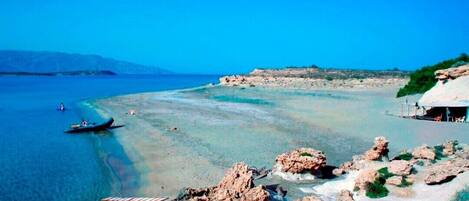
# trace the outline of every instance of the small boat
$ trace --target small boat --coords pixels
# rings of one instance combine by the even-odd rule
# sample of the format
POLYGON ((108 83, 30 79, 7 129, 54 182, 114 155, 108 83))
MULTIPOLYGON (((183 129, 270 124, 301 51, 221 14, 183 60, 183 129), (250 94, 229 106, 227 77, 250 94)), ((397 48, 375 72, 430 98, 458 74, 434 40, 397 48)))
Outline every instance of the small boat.
POLYGON ((112 118, 107 121, 101 124, 94 125, 88 126, 72 125, 72 127, 70 130, 66 130, 65 133, 76 133, 91 132, 102 131, 110 129, 119 128, 124 126, 122 125, 117 125, 113 126, 114 119, 112 118))

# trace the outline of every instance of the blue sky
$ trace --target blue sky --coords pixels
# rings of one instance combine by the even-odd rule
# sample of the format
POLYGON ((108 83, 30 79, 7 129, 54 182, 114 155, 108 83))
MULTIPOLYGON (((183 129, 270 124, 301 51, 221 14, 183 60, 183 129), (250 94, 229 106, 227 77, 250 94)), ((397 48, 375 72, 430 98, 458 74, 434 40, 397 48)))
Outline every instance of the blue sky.
POLYGON ((0 49, 43 50, 90 54, 96 54, 143 64, 159 66, 176 72, 191 73, 231 73, 246 72, 255 67, 273 67, 309 65, 314 64, 324 67, 383 69, 395 67, 403 69, 412 69, 457 56, 463 52, 469 53, 469 1, 402 0, 388 1, 382 0, 356 1, 278 1, 272 0, 260 1, 248 0, 224 1, 220 0, 208 1, 184 1, 178 0, 156 1, 89 0, 75 1, 44 0, 38 1, 10 0, 0 0, 0 49))

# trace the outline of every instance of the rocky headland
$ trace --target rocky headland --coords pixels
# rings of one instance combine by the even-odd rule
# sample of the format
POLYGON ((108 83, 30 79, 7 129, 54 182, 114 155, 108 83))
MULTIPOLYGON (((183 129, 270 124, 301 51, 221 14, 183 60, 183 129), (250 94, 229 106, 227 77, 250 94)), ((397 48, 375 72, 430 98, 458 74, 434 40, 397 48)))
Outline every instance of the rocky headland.
POLYGON ((289 88, 302 89, 351 89, 356 88, 360 89, 367 88, 376 88, 402 86, 407 83, 409 73, 407 72, 396 70, 377 71, 369 70, 354 70, 332 69, 324 69, 316 67, 304 67, 296 68, 272 69, 256 69, 245 75, 234 75, 221 77, 220 80, 221 85, 228 86, 255 87, 289 88))
MULTIPOLYGON (((337 200, 342 201, 365 200, 379 198, 383 200, 449 200, 458 192, 464 189, 468 184, 469 172, 469 146, 450 140, 440 145, 433 146, 423 145, 410 150, 406 150, 391 159, 388 158, 389 142, 385 137, 377 137, 373 146, 363 154, 354 156, 352 160, 344 163, 338 167, 332 168, 326 165, 326 157, 323 152, 310 148, 299 148, 278 156, 272 171, 266 176, 271 177, 279 176, 284 179, 295 178, 289 182, 295 182, 306 175, 310 178, 318 177, 330 179, 330 181, 313 187, 309 190, 311 194, 296 201, 316 201, 337 200), (323 176, 331 173, 336 176, 329 178, 323 176), (290 174, 290 177, 284 177, 277 173, 290 174)), ((217 186, 196 189, 192 188, 185 188, 175 200, 231 200, 256 201, 279 200, 285 200, 283 196, 289 191, 277 185, 255 185, 255 180, 259 173, 255 168, 251 168, 244 163, 238 163, 228 170, 225 176, 217 186)))

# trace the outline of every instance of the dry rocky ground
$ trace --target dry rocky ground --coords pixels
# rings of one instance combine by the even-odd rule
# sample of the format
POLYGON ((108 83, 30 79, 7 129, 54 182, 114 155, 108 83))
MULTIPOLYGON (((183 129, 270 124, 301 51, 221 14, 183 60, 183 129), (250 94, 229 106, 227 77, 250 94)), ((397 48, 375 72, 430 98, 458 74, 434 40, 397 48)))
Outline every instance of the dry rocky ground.
POLYGON ((398 86, 404 85, 408 80, 408 72, 398 71, 382 71, 360 70, 344 70, 332 69, 310 68, 287 68, 283 69, 256 69, 246 75, 239 75, 225 76, 220 78, 220 84, 227 86, 253 87, 257 86, 264 87, 285 88, 308 89, 330 89, 371 88, 398 86))
MULTIPOLYGON (((346 162, 332 170, 326 164, 326 157, 323 152, 310 148, 301 148, 279 155, 276 160, 274 171, 280 171, 292 174, 312 174, 319 177, 323 177, 331 173, 339 176, 355 171, 359 173, 354 182, 353 192, 346 189, 341 190, 335 197, 340 201, 351 201, 358 197, 366 196, 373 198, 386 197, 389 193, 398 194, 406 198, 412 198, 413 194, 408 187, 420 183, 429 186, 437 185, 450 182, 460 174, 469 170, 469 150, 467 145, 458 145, 457 141, 450 140, 443 144, 432 147, 425 145, 416 148, 411 151, 404 152, 390 160, 388 159, 389 143, 385 137, 377 137, 373 147, 362 155, 354 156, 352 161, 346 162), (415 171, 418 166, 419 172, 415 171)), ((216 200, 233 201, 237 200, 244 201, 257 201, 282 200, 286 190, 278 186, 274 188, 262 185, 256 186, 254 182, 261 172, 243 163, 238 163, 228 170, 225 176, 217 186, 196 189, 192 188, 184 189, 176 200, 194 200, 203 201, 216 200)), ((309 195, 297 201, 322 201, 322 197, 315 195, 309 195)))

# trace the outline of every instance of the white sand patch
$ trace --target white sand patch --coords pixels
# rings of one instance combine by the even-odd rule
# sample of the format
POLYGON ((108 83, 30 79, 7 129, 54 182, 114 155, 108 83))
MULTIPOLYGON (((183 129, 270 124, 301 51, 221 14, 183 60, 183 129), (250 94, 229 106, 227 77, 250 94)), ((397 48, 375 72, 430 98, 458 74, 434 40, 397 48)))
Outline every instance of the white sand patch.
POLYGON ((337 195, 339 194, 341 190, 348 190, 352 192, 354 187, 355 180, 358 175, 358 171, 351 171, 351 172, 336 179, 332 181, 327 182, 321 185, 316 186, 312 188, 300 188, 300 190, 306 193, 313 193, 320 196, 326 201, 332 200, 336 200, 337 199, 337 195))
POLYGON ((272 170, 272 175, 278 176, 285 180, 292 182, 300 182, 311 181, 315 179, 316 177, 313 175, 309 173, 300 174, 296 174, 282 171, 282 169, 280 165, 275 165, 272 170))
MULTIPOLYGON (((469 186, 469 171, 459 175, 450 182, 439 185, 428 185, 422 182, 418 182, 410 187, 406 188, 391 187, 386 185, 391 192, 387 197, 376 199, 372 199, 365 196, 354 193, 354 199, 357 201, 371 201, 375 200, 384 201, 397 201, 395 200, 404 201, 450 201, 456 196, 457 192, 462 191, 465 187, 469 186), (402 189, 412 193, 409 197, 404 197, 396 193, 393 193, 393 188, 398 189, 402 189)), ((353 171, 337 180, 331 181, 312 188, 301 188, 302 191, 306 193, 313 193, 321 196, 326 201, 336 200, 337 196, 341 190, 345 189, 353 192, 354 182, 358 175, 358 171, 353 171)))

